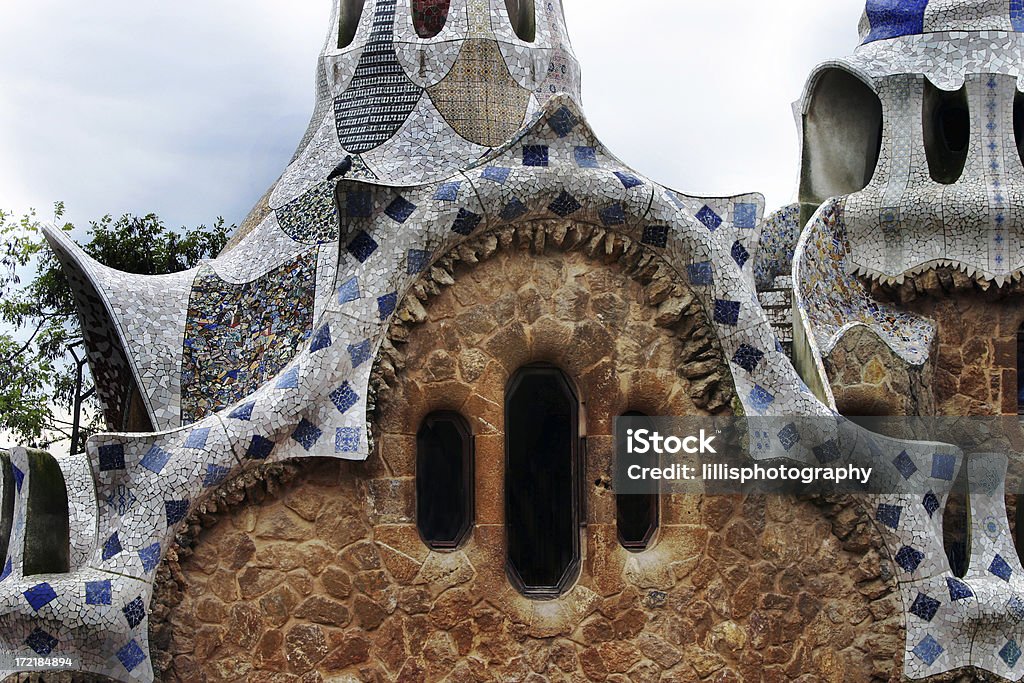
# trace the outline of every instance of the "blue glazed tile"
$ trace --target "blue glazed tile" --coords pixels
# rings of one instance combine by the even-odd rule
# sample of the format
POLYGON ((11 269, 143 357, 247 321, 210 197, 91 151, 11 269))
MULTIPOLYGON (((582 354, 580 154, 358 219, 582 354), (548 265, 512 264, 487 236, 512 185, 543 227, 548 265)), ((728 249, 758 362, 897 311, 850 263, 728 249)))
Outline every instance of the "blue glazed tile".
POLYGON ((171 501, 165 501, 165 512, 167 520, 167 524, 168 528, 172 527, 183 520, 187 516, 190 505, 190 500, 173 500, 171 501))
POLYGON ((400 196, 395 198, 389 206, 385 210, 385 214, 399 224, 404 224, 411 216, 416 209, 416 205, 400 196))
POLYGON ((362 264, 377 250, 379 246, 373 238, 364 231, 359 231, 348 244, 347 251, 362 264))
POLYGON ((624 209, 621 203, 615 203, 603 209, 599 212, 599 216, 604 226, 609 227, 623 224, 627 221, 624 209))
POLYGON ((361 440, 359 428, 336 428, 336 453, 354 453, 358 452, 361 440))
POLYGON ((430 252, 423 250, 412 249, 407 252, 407 275, 415 275, 423 272, 430 263, 430 252))
POLYGON ((877 509, 876 517, 877 521, 894 530, 898 531, 902 515, 903 507, 885 504, 880 504, 877 509))
POLYGON ((814 447, 812 450, 817 460, 823 465, 831 463, 841 459, 841 454, 839 446, 835 439, 831 439, 814 447))
POLYGON ((581 208, 581 204, 570 194, 563 190, 561 193, 548 207, 551 212, 561 217, 566 217, 576 212, 581 208))
POLYGON ((330 398, 341 414, 345 413, 358 403, 359 397, 352 387, 349 382, 344 382, 339 388, 330 393, 330 398))
POLYGON ((937 453, 933 455, 931 478, 948 481, 952 481, 955 475, 956 459, 954 455, 937 453))
POLYGON ((931 635, 927 635, 912 651, 922 662, 931 667, 944 651, 944 649, 931 635))
POLYGON ((600 168, 596 155, 596 148, 592 147, 581 146, 574 148, 574 157, 576 165, 582 168, 600 168))
POLYGON ((350 356, 353 368, 357 368, 370 359, 372 348, 370 340, 365 340, 357 344, 353 344, 348 347, 348 351, 350 356))
POLYGON ((441 185, 433 196, 434 200, 438 201, 455 202, 458 200, 458 196, 462 182, 446 182, 441 185))
POLYGON ((923 553, 909 546, 903 546, 894 558, 897 564, 907 572, 912 573, 917 569, 925 557, 923 553))
POLYGON ((200 450, 205 447, 210 433, 210 428, 200 428, 192 430, 184 443, 185 448, 196 450, 200 450))
POLYGON ((1010 566, 1001 555, 997 554, 993 560, 989 568, 989 572, 1003 580, 1009 582, 1013 572, 1012 568, 1010 566))
POLYGON ((346 213, 349 218, 368 218, 372 216, 373 212, 373 202, 372 195, 369 191, 351 190, 346 193, 346 213))
POLYGON ((154 445, 149 450, 140 462, 142 467, 156 474, 160 474, 167 463, 171 459, 171 454, 154 445))
POLYGON ((16 490, 19 495, 21 494, 25 475, 17 466, 12 463, 11 467, 15 483, 16 490))
POLYGON ((153 571, 158 565, 160 561, 161 547, 159 543, 155 543, 138 551, 139 557, 142 563, 143 569, 148 573, 153 571))
POLYGON ((505 221, 512 221, 524 215, 529 211, 527 207, 519 198, 512 198, 502 210, 500 214, 501 219, 505 221))
POLYGON ((125 668, 127 672, 131 672, 146 660, 146 656, 142 649, 134 639, 118 651, 117 655, 118 659, 125 668))
POLYGON ((36 613, 58 597, 53 588, 48 583, 43 582, 23 592, 23 596, 36 613))
POLYGON ((951 600, 957 601, 969 598, 974 596, 973 592, 968 585, 955 578, 947 577, 946 582, 951 600))
POLYGON ((921 34, 924 30, 924 16, 929 0, 868 0, 865 10, 870 24, 871 30, 864 42, 867 43, 909 35, 921 34))
POLYGON ((1010 0, 1009 8, 1011 24, 1014 31, 1019 32, 1024 32, 1024 0, 1010 0))
POLYGON ((281 375, 275 385, 277 389, 296 389, 299 385, 299 373, 300 367, 297 365, 289 369, 281 375))
POLYGON ((124 449, 122 444, 109 445, 101 446, 99 450, 99 467, 102 472, 125 469, 124 449))
POLYGON ((251 419, 253 410, 255 406, 255 401, 251 401, 236 408, 229 414, 229 418, 244 421, 250 421, 251 419))
POLYGON ((1014 594, 1009 600, 1007 604, 1007 613, 1012 617, 1015 622, 1020 622, 1024 617, 1024 599, 1014 594))
POLYGON ((750 258, 750 255, 747 249, 738 241, 735 241, 731 249, 731 255, 733 259, 741 269, 743 268, 750 258))
POLYGON ((893 461, 892 463, 897 470, 905 479, 909 480, 918 470, 912 459, 906 451, 902 451, 893 461))
POLYGON ((452 231, 465 236, 469 235, 475 230, 482 220, 481 216, 465 209, 460 209, 455 221, 452 227, 452 231))
POLYGON ((225 467, 212 464, 207 464, 206 472, 203 484, 205 488, 212 488, 224 482, 232 471, 229 467, 225 467))
POLYGON ((487 166, 482 173, 482 178, 495 182, 499 184, 504 184, 508 179, 511 172, 510 168, 487 166))
POLYGON ((1018 644, 1014 639, 1010 639, 999 652, 1000 657, 1011 669, 1015 668, 1021 656, 1021 650, 1018 644))
POLYGON ((103 561, 108 561, 120 553, 123 549, 118 533, 116 532, 110 536, 105 543, 102 552, 102 557, 103 561))
POLYGON ((619 180, 621 182, 625 189, 629 189, 640 186, 644 184, 639 178, 629 173, 620 171, 617 171, 613 173, 619 180))
POLYGON ((720 216, 708 206, 704 205, 700 211, 695 215, 696 219, 704 225, 709 231, 713 232, 719 228, 723 222, 720 216))
POLYGON ((358 277, 353 277, 349 279, 338 288, 338 304, 345 304, 356 300, 361 297, 361 293, 359 285, 358 277))
POLYGON ((254 435, 251 440, 246 452, 246 458, 252 460, 265 460, 270 456, 275 446, 274 442, 264 437, 258 435, 254 435))
POLYGON ((764 358, 765 354, 758 349, 746 344, 742 344, 737 350, 733 357, 732 362, 745 370, 749 373, 753 373, 757 367, 764 358))
POLYGON ((85 582, 86 605, 110 605, 112 601, 112 588, 110 579, 101 581, 85 582))
POLYGON ((780 443, 787 452, 791 450, 801 439, 798 429, 794 423, 790 423, 781 430, 779 431, 778 436, 780 443))
POLYGON ((140 596, 123 608, 122 611, 128 624, 131 628, 135 628, 145 619, 146 613, 145 604, 140 596))
POLYGON ((548 118, 548 124, 552 130, 559 138, 563 138, 569 135, 579 122, 576 116, 566 107, 562 106, 548 118))
POLYGON ((330 347, 333 343, 331 335, 330 326, 325 324, 314 333, 309 350, 314 353, 330 347))
POLYGON ((298 443, 308 452, 313 447, 322 435, 322 431, 315 425, 303 418, 295 429, 291 437, 294 440, 298 443))
POLYGON ((739 203, 735 205, 734 216, 734 226, 741 229, 752 229, 756 227, 757 221, 757 205, 749 203, 739 203))
POLYGON ((660 248, 665 248, 667 244, 669 232, 669 227, 661 225, 651 225, 644 228, 642 239, 642 243, 660 248))
POLYGON ((916 616, 925 621, 929 622, 934 618, 941 603, 923 593, 919 593, 909 611, 916 616))
POLYGON ((764 414, 770 406, 775 400, 775 396, 759 385, 755 385, 749 396, 750 402, 757 411, 764 414))
POLYGON ((940 503, 936 495, 932 492, 928 492, 924 497, 922 501, 922 505, 928 513, 931 518, 938 509, 940 508, 940 503))
POLYGON ((393 292, 377 298, 379 317, 381 321, 386 320, 394 311, 397 305, 397 292, 393 292))
POLYGON ((57 639, 37 626, 26 640, 25 644, 41 657, 46 657, 52 653, 59 643, 57 639))
POLYGON ((740 302, 725 300, 716 300, 714 306, 714 319, 717 323, 732 326, 736 326, 738 323, 739 315, 741 307, 740 302))
POLYGON ((548 146, 540 145, 524 145, 523 150, 523 165, 530 167, 545 167, 549 166, 549 150, 548 146))
POLYGON ((714 280, 712 267, 710 262, 702 262, 692 264, 687 267, 688 275, 691 285, 698 286, 708 286, 712 284, 714 280))

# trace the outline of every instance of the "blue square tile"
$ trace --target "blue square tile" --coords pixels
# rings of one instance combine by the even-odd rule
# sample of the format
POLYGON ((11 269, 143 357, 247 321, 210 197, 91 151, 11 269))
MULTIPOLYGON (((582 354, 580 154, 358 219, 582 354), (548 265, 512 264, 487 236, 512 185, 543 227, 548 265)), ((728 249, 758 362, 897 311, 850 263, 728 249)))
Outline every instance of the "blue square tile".
POLYGON ((530 167, 545 167, 549 166, 549 147, 542 145, 524 145, 523 150, 523 165, 530 167))
POLYGON ((102 557, 103 561, 108 561, 120 553, 123 549, 118 533, 116 532, 110 536, 104 544, 102 552, 102 557))
POLYGON ((629 189, 640 186, 644 184, 638 177, 626 172, 617 171, 613 173, 619 180, 621 182, 625 189, 629 189))
POLYGON ((989 568, 989 572, 1007 582, 1009 581, 1012 575, 1013 571, 1011 567, 1001 555, 997 554, 993 560, 989 568))
POLYGON ((324 349, 328 348, 333 344, 330 327, 325 324, 314 333, 310 347, 311 352, 315 353, 324 349))
POLYGON ((128 624, 131 628, 135 628, 144 620, 146 615, 145 604, 140 596, 123 608, 122 611, 128 624))
POLYGON ((131 672, 146 660, 146 656, 141 647, 137 644, 135 640, 132 640, 120 650, 118 651, 117 656, 119 660, 127 671, 131 672))
POLYGON ((57 598, 57 595, 53 588, 48 583, 44 582, 24 591, 23 595, 32 608, 37 612, 44 607, 57 598))
POLYGON ((204 478, 203 484, 205 488, 212 488, 224 482, 232 471, 229 467, 225 467, 212 464, 207 464, 206 471, 204 478))
POLYGON ((192 430, 184 443, 184 448, 199 450, 205 448, 210 432, 210 428, 200 428, 192 430))
POLYGON ((461 185, 461 182, 446 182, 440 186, 434 195, 434 200, 439 201, 453 202, 457 201, 461 185))
POLYGON ((743 244, 736 240, 732 246, 731 251, 731 255, 733 259, 741 269, 743 268, 750 258, 750 254, 743 244))
POLYGON ((760 350, 746 344, 742 344, 737 350, 733 357, 732 362, 745 370, 749 373, 753 373, 757 367, 764 358, 765 354, 760 350))
POLYGON ((759 385, 755 385, 749 396, 751 403, 756 410, 761 413, 765 413, 770 406, 775 400, 775 396, 759 385))
POLYGON ((931 667, 944 651, 940 644, 929 634, 913 649, 913 652, 922 662, 931 667))
POLYGON ((519 218, 528 212, 528 208, 522 201, 517 198, 512 198, 501 211, 500 216, 504 221, 512 221, 519 218))
POLYGON ((86 605, 110 605, 112 601, 112 587, 110 579, 101 581, 85 582, 86 605))
POLYGON ((714 306, 714 319, 717 323, 732 326, 737 326, 741 307, 740 302, 725 300, 716 300, 714 306))
POLYGON ((138 551, 138 553, 144 569, 147 573, 153 571, 159 564, 161 557, 161 547, 159 543, 155 543, 138 551))
POLYGON ((952 481, 955 475, 956 463, 956 456, 949 454, 945 454, 937 453, 933 455, 931 478, 947 481, 952 481))
POLYGON ((625 224, 626 218, 624 208, 621 203, 615 203, 603 209, 599 212, 599 216, 604 226, 609 227, 625 224))
POLYGON ((271 454, 275 445, 273 441, 259 435, 254 435, 251 440, 246 452, 246 458, 252 460, 266 460, 271 454))
POLYGON ((692 264, 687 267, 688 275, 691 285, 698 286, 707 286, 713 284, 713 272, 711 262, 700 262, 692 264))
POLYGON ((511 172, 510 168, 487 166, 482 173, 482 178, 495 182, 499 184, 504 184, 508 179, 511 172))
POLYGON ((1004 646, 999 653, 1000 658, 1013 670, 1021 657, 1021 650, 1018 644, 1015 640, 1011 639, 1004 646))
POLYGON ((299 373, 300 367, 297 365, 290 368, 279 377, 275 385, 276 389, 296 389, 299 385, 299 373))
POLYGON ((882 524, 894 530, 898 529, 900 524, 903 508, 899 506, 884 504, 879 504, 876 515, 876 519, 882 524))
POLYGON ((99 467, 102 472, 125 469, 125 464, 124 449, 122 444, 113 444, 109 445, 101 446, 99 450, 99 467))
POLYGON ((385 210, 385 214, 397 223, 402 224, 406 222, 417 208, 417 206, 400 196, 395 198, 385 210))
POLYGON ((566 106, 562 106, 548 118, 548 124, 552 130, 559 138, 563 138, 569 135, 578 123, 578 119, 566 106))
POLYGON ((817 460, 823 465, 835 462, 841 459, 841 454, 839 446, 835 439, 831 439, 814 447, 812 450, 817 460))
POLYGON ((407 252, 407 275, 415 275, 423 272, 429 264, 431 255, 429 251, 412 249, 407 252))
POLYGON ((368 218, 372 216, 373 212, 373 200, 372 195, 369 191, 351 190, 346 193, 346 215, 351 218, 368 218))
POLYGON ((359 397, 352 387, 349 382, 344 382, 339 388, 330 393, 330 398, 341 414, 345 413, 358 403, 359 397))
POLYGON ((469 235, 475 230, 482 220, 481 216, 465 209, 460 209, 455 221, 452 227, 452 231, 465 236, 469 235))
POLYGON ((348 245, 346 250, 362 264, 377 250, 379 246, 373 238, 364 231, 358 231, 348 245))
POLYGON ((892 463, 897 470, 905 479, 909 480, 918 470, 912 459, 906 451, 902 451, 893 461, 892 463))
POLYGON ((955 578, 947 577, 946 582, 951 600, 957 601, 969 598, 974 596, 973 592, 967 584, 955 578))
POLYGON ((561 217, 566 217, 576 212, 581 208, 581 204, 570 194, 563 190, 559 196, 549 205, 549 210, 553 213, 561 217))
POLYGON ((913 573, 923 561, 925 557, 923 553, 909 546, 903 546, 897 553, 894 559, 899 566, 909 573, 913 573))
POLYGON ((358 277, 351 277, 338 288, 338 303, 343 304, 358 300, 361 296, 358 277))
POLYGON ((255 401, 251 401, 235 408, 229 415, 229 418, 244 421, 250 421, 251 419, 253 410, 255 406, 255 401))
POLYGON ((40 628, 36 627, 26 640, 25 644, 41 657, 48 657, 58 645, 58 640, 50 634, 40 628))
POLYGON ((668 226, 658 225, 651 225, 644 228, 642 239, 642 243, 664 249, 667 245, 669 230, 668 226))
POLYGON ((919 593, 909 611, 916 616, 925 621, 929 622, 934 618, 941 603, 923 593, 919 593))
POLYGON ((303 418, 295 429, 291 438, 301 445, 307 451, 312 449, 322 435, 322 431, 315 425, 303 418))
POLYGON ((336 428, 336 453, 354 453, 358 452, 361 440, 359 428, 336 428))
POLYGON ((700 211, 695 215, 696 219, 702 223, 709 231, 713 232, 719 228, 723 221, 719 215, 707 205, 704 205, 700 211))
POLYGON ((167 524, 168 528, 173 526, 185 519, 189 511, 190 504, 190 500, 170 500, 165 502, 165 512, 167 520, 167 524))
POLYGON ((576 165, 582 168, 599 168, 599 163, 596 156, 596 147, 579 146, 574 148, 574 157, 576 165))
POLYGON ((757 205, 749 203, 736 203, 734 213, 734 226, 741 229, 752 229, 756 227, 757 221, 757 205))
POLYGON ((372 349, 370 340, 365 340, 357 344, 349 345, 348 350, 351 360, 353 368, 357 368, 370 359, 372 349))
POLYGON ((397 304, 397 292, 393 292, 380 297, 377 299, 378 307, 378 311, 380 320, 385 320, 395 311, 397 304))
POLYGON ((921 503, 928 513, 931 518, 938 509, 940 508, 940 503, 936 495, 932 492, 928 492, 924 497, 921 503))
POLYGON ((142 467, 156 474, 160 474, 170 459, 171 454, 154 445, 149 450, 140 462, 142 467))
POLYGON ((780 443, 787 452, 791 450, 801 439, 798 429, 794 423, 790 423, 781 430, 779 431, 778 436, 780 443))

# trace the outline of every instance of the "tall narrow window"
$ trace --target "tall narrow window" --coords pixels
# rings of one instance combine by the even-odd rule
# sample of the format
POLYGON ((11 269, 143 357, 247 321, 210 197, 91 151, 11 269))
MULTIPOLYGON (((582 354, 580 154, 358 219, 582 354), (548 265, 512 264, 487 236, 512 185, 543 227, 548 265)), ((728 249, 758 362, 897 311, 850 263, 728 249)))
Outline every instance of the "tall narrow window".
POLYGON ((447 21, 451 0, 412 0, 412 16, 415 29, 419 37, 426 39, 436 37, 443 29, 447 21))
POLYGON ((943 544, 953 574, 960 578, 965 577, 969 568, 970 550, 970 515, 967 470, 967 465, 964 461, 946 502, 943 512, 943 544))
MULTIPOLYGON (((617 531, 620 544, 626 549, 637 552, 647 549, 658 527, 659 521, 659 497, 657 493, 650 494, 616 494, 617 531)), ((627 412, 622 417, 643 418, 648 416, 638 412, 627 412)), ((657 466, 657 462, 652 462, 650 466, 657 466)))
POLYGON ((1013 113, 1014 129, 1016 144, 1022 164, 1024 164, 1024 94, 1018 91, 1015 95, 1013 113))
POLYGON ((52 456, 38 451, 29 451, 29 499, 27 509, 23 563, 25 577, 41 574, 66 573, 70 571, 70 531, 67 487, 60 466, 52 456))
POLYGON ((338 37, 338 49, 342 49, 349 46, 354 40, 363 11, 365 0, 340 0, 340 7, 338 37))
POLYGON ((9 548, 9 543, 13 525, 15 486, 13 474, 9 457, 5 453, 0 453, 0 573, 3 573, 9 548))
POLYGON ((944 184, 952 184, 960 178, 965 167, 970 139, 970 114, 967 96, 966 85, 959 91, 949 92, 939 89, 926 79, 924 86, 923 125, 925 151, 931 176, 934 181, 944 184))
POLYGON ((536 38, 536 19, 535 4, 534 0, 505 0, 509 18, 516 35, 525 42, 534 42, 536 38))
POLYGON ((508 574, 517 588, 526 595, 539 598, 554 598, 564 592, 577 575, 580 563, 580 494, 578 478, 581 471, 578 398, 565 375, 556 368, 548 366, 528 366, 518 371, 508 386, 505 411, 506 449, 506 525, 508 574))
POLYGON ((417 494, 417 525, 423 541, 432 548, 441 550, 458 548, 465 539, 472 525, 474 513, 473 492, 473 459, 472 436, 464 419, 455 412, 438 412, 425 417, 417 435, 416 486, 417 494))

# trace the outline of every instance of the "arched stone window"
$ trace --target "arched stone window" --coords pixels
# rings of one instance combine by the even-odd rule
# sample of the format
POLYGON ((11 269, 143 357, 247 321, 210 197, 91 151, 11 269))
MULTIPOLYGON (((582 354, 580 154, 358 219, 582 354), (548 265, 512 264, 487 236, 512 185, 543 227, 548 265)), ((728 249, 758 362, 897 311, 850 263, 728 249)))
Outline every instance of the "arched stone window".
MULTIPOLYGON (((626 495, 616 494, 616 517, 618 540, 624 548, 636 552, 646 550, 653 539, 659 524, 659 497, 657 493, 649 494, 626 495)), ((639 412, 627 412, 622 417, 640 418, 648 416, 639 412)))
POLYGON ((363 11, 365 0, 341 0, 338 30, 338 49, 342 49, 348 47, 354 40, 363 11))
POLYGON ((580 566, 580 524, 582 518, 579 479, 582 465, 579 420, 579 399, 563 371, 551 366, 534 365, 522 368, 512 377, 506 392, 505 420, 506 472, 505 478, 507 566, 510 579, 524 595, 541 598, 553 598, 563 593, 576 577, 580 566))
POLYGON ((443 29, 447 21, 451 0, 412 0, 412 15, 414 26, 418 36, 425 39, 436 37, 443 29))
POLYGON ((441 550, 458 548, 467 536, 473 524, 474 510, 474 460, 472 436, 466 421, 459 414, 452 412, 439 412, 426 416, 417 434, 416 486, 417 501, 417 527, 424 542, 433 549, 441 550))
POLYGON ((66 573, 70 571, 70 531, 67 487, 60 466, 52 456, 38 451, 29 451, 29 498, 26 516, 24 559, 24 576, 31 576, 41 574, 66 573))
POLYGON ((0 452, 0 573, 2 573, 6 564, 13 524, 15 485, 10 459, 6 454, 0 452))
POLYGON ((536 21, 535 0, 505 0, 509 18, 516 35, 525 42, 533 43, 536 38, 536 21))

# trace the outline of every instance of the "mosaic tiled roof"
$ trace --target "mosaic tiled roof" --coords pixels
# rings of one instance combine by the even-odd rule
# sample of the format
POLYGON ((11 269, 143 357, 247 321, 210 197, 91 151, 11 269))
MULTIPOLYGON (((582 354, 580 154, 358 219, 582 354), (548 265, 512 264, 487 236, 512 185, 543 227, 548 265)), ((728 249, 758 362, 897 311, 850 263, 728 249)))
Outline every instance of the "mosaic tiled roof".
POLYGON ((860 28, 861 42, 866 43, 912 35, 952 31, 996 31, 1015 32, 1024 31, 1024 3, 1020 0, 868 0, 860 28))

